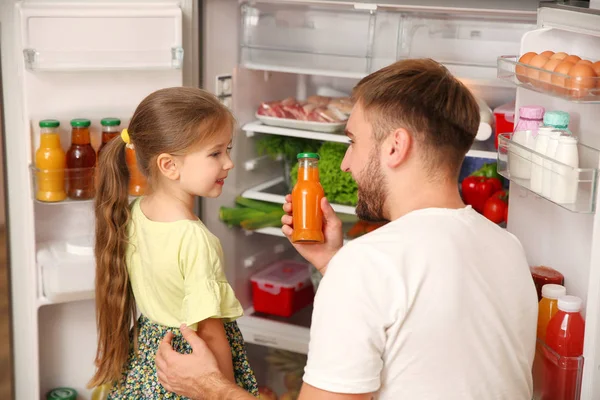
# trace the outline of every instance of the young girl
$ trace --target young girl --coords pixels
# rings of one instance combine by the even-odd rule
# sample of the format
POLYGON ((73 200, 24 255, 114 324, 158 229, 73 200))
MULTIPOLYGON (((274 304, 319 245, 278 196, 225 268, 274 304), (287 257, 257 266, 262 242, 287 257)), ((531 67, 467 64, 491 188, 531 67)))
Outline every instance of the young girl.
POLYGON ((232 144, 233 116, 213 95, 199 89, 181 87, 159 90, 146 97, 137 108, 126 131, 106 145, 99 160, 98 185, 95 208, 96 222, 96 307, 98 331, 97 370, 89 385, 114 384, 108 399, 181 399, 176 394, 167 392, 157 381, 155 356, 159 343, 168 330, 175 333, 174 346, 179 352, 188 353, 192 350, 176 328, 184 323, 196 330, 215 354, 222 373, 257 397, 258 393, 255 377, 248 364, 243 339, 235 322, 242 314, 242 308, 224 275, 222 249, 219 241, 196 216, 193 210, 196 196, 219 197, 228 172, 234 167, 229 155, 232 144), (130 205, 128 199, 129 174, 125 161, 125 146, 134 146, 140 171, 147 177, 150 192, 130 205), (136 303, 141 315, 136 323, 136 303))

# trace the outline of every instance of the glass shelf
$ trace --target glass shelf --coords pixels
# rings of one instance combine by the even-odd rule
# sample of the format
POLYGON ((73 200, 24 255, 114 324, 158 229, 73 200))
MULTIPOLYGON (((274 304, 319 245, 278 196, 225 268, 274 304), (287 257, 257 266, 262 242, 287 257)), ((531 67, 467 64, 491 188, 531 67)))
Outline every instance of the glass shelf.
POLYGON ((579 143, 578 148, 580 167, 575 168, 541 154, 512 140, 512 133, 505 133, 498 136, 499 143, 498 150, 498 173, 512 182, 572 212, 579 213, 594 213, 596 193, 598 181, 598 167, 600 159, 600 151, 579 143), (531 174, 534 169, 538 169, 542 184, 538 186, 532 184, 531 174), (574 196, 565 195, 560 188, 564 188, 574 196), (562 202, 566 198, 574 198, 574 201, 562 202))
POLYGON ((519 56, 502 56, 497 59, 497 70, 498 78, 524 88, 572 102, 585 103, 600 103, 600 77, 584 78, 578 78, 529 66, 529 65, 518 62, 519 56))

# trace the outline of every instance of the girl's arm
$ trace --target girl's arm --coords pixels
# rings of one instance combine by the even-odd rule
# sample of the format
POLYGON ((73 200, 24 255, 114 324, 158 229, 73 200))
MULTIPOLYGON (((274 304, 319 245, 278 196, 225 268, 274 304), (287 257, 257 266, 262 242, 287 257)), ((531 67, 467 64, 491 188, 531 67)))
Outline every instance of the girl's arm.
POLYGON ((227 379, 235 383, 232 360, 232 352, 226 334, 222 320, 214 318, 209 318, 198 323, 197 333, 199 337, 203 339, 215 356, 220 370, 227 379))

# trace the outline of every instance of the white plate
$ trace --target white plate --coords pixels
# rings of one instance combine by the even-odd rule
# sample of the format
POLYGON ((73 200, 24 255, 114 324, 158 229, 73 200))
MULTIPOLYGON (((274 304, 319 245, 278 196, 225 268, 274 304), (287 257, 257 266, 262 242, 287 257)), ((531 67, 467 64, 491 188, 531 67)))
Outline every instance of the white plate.
POLYGON ((346 122, 332 123, 327 123, 310 121, 306 121, 273 117, 255 114, 256 118, 266 125, 282 127, 296 129, 330 133, 343 131, 346 125, 346 122))

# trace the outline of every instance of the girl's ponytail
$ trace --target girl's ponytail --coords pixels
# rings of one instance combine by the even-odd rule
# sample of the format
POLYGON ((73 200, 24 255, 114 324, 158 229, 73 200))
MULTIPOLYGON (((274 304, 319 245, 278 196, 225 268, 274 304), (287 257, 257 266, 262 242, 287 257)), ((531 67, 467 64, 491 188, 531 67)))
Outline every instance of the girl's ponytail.
POLYGON ((97 369, 95 374, 89 383, 89 388, 119 380, 130 349, 129 332, 135 317, 136 308, 126 265, 126 253, 128 242, 127 226, 130 218, 130 212, 128 192, 129 174, 125 159, 125 141, 118 137, 109 142, 102 151, 97 170, 97 185, 95 205, 96 314, 98 331, 98 346, 95 362, 97 369))

